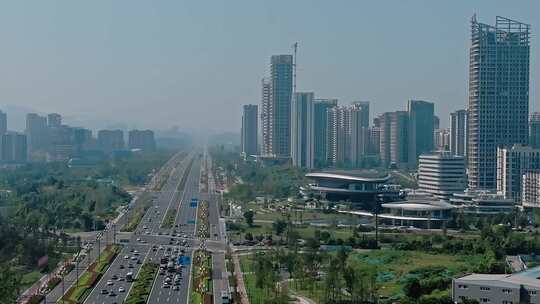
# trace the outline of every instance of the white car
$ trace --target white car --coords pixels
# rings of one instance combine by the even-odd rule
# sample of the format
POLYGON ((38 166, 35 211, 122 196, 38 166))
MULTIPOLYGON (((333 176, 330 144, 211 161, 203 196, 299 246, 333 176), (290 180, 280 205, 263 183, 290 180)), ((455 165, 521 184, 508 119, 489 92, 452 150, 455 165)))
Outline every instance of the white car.
POLYGON ((123 287, 119 287, 118 290, 118 292, 125 292, 125 288, 123 287))
POLYGON ((107 283, 108 286, 110 286, 114 284, 112 280, 108 280, 107 283))
POLYGON ((124 258, 125 259, 129 259, 129 255, 125 255, 124 258))

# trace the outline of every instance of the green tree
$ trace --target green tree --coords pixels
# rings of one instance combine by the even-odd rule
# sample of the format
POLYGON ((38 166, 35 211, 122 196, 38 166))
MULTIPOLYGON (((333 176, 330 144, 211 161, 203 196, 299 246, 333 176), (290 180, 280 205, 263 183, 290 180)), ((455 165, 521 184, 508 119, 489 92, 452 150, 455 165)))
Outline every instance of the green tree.
POLYGON ((7 264, 0 264, 0 294, 2 298, 0 301, 3 303, 14 303, 17 296, 18 296, 18 292, 20 287, 21 278, 20 274, 12 269, 12 267, 7 264))
POLYGON ((246 222, 249 227, 253 227, 254 219, 254 212, 251 210, 247 210, 249 211, 244 212, 243 216, 244 216, 246 222))
POLYGON ((422 287, 418 278, 409 278, 405 283, 404 287, 403 288, 406 296, 412 299, 417 300, 422 294, 422 287))
POLYGON ((272 225, 276 233, 276 235, 281 236, 285 230, 287 226, 287 222, 283 220, 279 219, 278 220, 272 223, 272 225))

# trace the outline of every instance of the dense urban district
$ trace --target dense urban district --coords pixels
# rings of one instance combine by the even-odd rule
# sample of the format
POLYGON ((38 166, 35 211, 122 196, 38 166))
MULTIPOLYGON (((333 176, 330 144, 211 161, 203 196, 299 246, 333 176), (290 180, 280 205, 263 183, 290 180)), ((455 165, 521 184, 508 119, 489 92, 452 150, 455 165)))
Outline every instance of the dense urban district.
POLYGON ((338 105, 338 99, 315 98, 314 92, 296 92, 298 44, 294 43, 293 52, 270 57, 270 75, 262 81, 261 112, 258 105, 244 105, 240 142, 220 135, 202 139, 157 139, 152 130, 129 130, 125 141, 125 130, 99 130, 95 137, 91 130, 64 124, 60 114, 27 114, 25 133, 8 131, 7 114, 0 111, 1 154, 0 187, 0 303, 112 304, 117 303, 269 304, 292 303, 444 303, 540 303, 540 113, 529 114, 530 25, 498 16, 494 25, 480 23, 472 16, 468 107, 450 114, 451 128, 442 128, 431 101, 408 99, 405 110, 383 113, 370 120, 370 101, 355 101, 348 105, 338 105))

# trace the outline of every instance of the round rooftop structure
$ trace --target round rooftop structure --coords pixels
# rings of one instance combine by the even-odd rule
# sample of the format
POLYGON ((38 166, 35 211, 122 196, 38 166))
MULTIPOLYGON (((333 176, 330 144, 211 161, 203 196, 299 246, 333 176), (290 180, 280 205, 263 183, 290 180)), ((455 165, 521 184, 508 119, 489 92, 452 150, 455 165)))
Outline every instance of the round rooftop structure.
POLYGON ((454 206, 448 203, 444 202, 422 201, 417 201, 412 200, 408 201, 382 204, 382 208, 392 209, 396 209, 410 211, 435 211, 450 210, 455 208, 454 206))
POLYGON ((374 170, 343 170, 341 171, 328 171, 314 172, 306 174, 306 177, 314 179, 332 179, 348 181, 354 182, 379 183, 386 183, 390 179, 390 175, 385 172, 374 170))
POLYGON ((348 201, 354 204, 361 204, 365 208, 371 210, 376 202, 383 200, 385 202, 398 200, 401 190, 397 187, 392 187, 387 184, 391 177, 387 172, 374 170, 341 170, 339 171, 323 171, 308 173, 305 176, 315 182, 309 185, 311 190, 330 201, 348 201))

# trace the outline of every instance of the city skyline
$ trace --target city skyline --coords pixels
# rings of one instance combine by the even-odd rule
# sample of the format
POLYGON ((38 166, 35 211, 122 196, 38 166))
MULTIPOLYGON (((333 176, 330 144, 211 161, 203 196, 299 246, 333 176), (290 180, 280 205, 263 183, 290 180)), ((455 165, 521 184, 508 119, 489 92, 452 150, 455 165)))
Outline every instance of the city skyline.
MULTIPOLYGON (((338 98, 342 105, 358 100, 370 100, 372 116, 390 111, 410 98, 433 101, 442 126, 449 127, 449 113, 465 107, 467 102, 467 47, 469 42, 467 22, 476 11, 481 19, 489 23, 492 16, 501 15, 527 23, 536 28, 534 13, 537 3, 527 2, 517 8, 503 2, 493 6, 493 1, 482 1, 474 3, 428 4, 418 1, 406 5, 393 1, 384 1, 379 4, 355 4, 345 7, 322 3, 316 6, 307 6, 300 2, 291 5, 290 11, 275 18, 276 8, 262 4, 243 3, 244 10, 237 9, 240 4, 228 4, 205 29, 196 29, 201 20, 196 18, 205 7, 201 4, 133 4, 133 14, 115 22, 116 12, 99 12, 117 8, 118 3, 82 8, 90 10, 88 15, 79 16, 80 3, 63 6, 45 6, 30 12, 24 4, 10 4, 3 22, 11 24, 30 19, 30 24, 17 28, 15 37, 12 26, 4 26, 6 40, 4 65, 8 71, 17 65, 20 69, 2 78, 0 90, 0 105, 11 104, 20 105, 40 113, 59 112, 82 121, 120 122, 140 128, 166 129, 174 124, 186 129, 204 128, 238 132, 240 128, 238 106, 249 103, 258 104, 260 99, 260 80, 267 68, 266 59, 271 54, 291 54, 293 42, 299 41, 298 70, 298 91, 316 91, 318 98, 338 98), (267 39, 256 46, 249 41, 239 41, 233 46, 221 42, 229 35, 227 30, 238 30, 247 22, 254 24, 267 39), (294 22, 293 13, 303 6, 313 17, 299 27, 294 22), (89 16, 103 17, 104 25, 95 28, 87 26, 89 16), (140 37, 125 36, 125 29, 131 26, 142 31, 140 37), (176 28, 185 44, 164 37, 176 28), (333 18, 342 15, 347 16, 362 6, 361 18, 333 18), (193 47, 184 47, 197 35, 208 37, 193 47), (382 19, 389 22, 372 31, 367 24, 382 19), (28 43, 18 36, 33 40, 32 56, 19 48, 29 49, 28 43), (134 24, 136 17, 148 17, 142 29, 134 24), (188 26, 173 18, 173 14, 184 15, 188 13, 192 15, 184 19, 188 26), (75 17, 81 17, 71 30, 63 27, 75 17), (126 106, 130 109, 119 119, 113 115, 126 106), (235 64, 234 77, 225 77, 225 71, 231 70, 231 64, 235 64), (389 45, 404 44, 399 53, 389 45), (156 107, 142 110, 151 101, 156 107), (155 42, 141 47, 145 39, 155 42), (210 50, 209 43, 216 43, 216 50, 210 50), (204 91, 202 85, 216 88, 204 91), (207 112, 208 107, 221 115, 207 112), (120 41, 107 46, 114 38, 120 41), (45 13, 51 13, 55 18, 48 18, 45 13), (386 10, 391 4, 396 10, 386 10), (201 72, 191 73, 196 67, 201 72), (412 19, 407 11, 414 12, 412 19), (401 23, 396 31, 395 23, 401 23), (188 73, 193 79, 185 79, 188 73), (43 36, 52 38, 44 41, 43 36)), ((538 110, 535 92, 537 62, 535 53, 531 53, 531 112, 538 110)), ((254 37, 254 29, 239 31, 247 37, 254 37)), ((531 46, 534 50, 537 43, 533 40, 531 46)))

